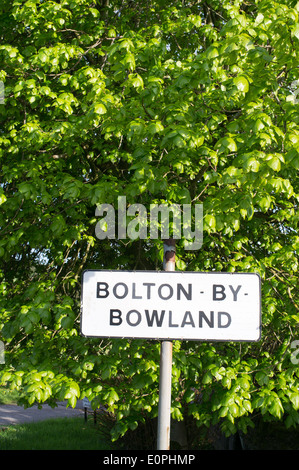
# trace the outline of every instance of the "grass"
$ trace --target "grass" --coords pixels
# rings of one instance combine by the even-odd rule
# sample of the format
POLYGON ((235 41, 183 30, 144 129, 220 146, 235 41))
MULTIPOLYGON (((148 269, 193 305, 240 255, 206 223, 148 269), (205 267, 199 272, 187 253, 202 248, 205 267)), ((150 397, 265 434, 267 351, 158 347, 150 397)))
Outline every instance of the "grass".
POLYGON ((89 419, 86 423, 82 417, 77 418, 57 418, 39 422, 30 423, 14 426, 0 427, 0 450, 113 450, 113 445, 106 434, 101 429, 99 424, 94 425, 93 420, 89 419))

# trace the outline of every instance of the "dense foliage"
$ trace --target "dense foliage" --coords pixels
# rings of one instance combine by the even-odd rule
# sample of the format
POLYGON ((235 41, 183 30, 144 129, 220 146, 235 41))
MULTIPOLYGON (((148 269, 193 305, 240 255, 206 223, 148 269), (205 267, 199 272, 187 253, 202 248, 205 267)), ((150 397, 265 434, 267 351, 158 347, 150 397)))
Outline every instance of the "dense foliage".
POLYGON ((78 398, 87 395, 95 406, 104 405, 116 416, 113 439, 136 427, 144 419, 158 415, 159 345, 157 341, 86 339, 80 335, 80 293, 82 269, 162 269, 162 240, 98 240, 95 235, 97 203, 117 204, 117 196, 126 195, 128 205, 138 201, 148 207, 152 202, 204 203, 204 240, 201 250, 185 251, 183 239, 177 242, 177 269, 192 271, 258 272, 262 280, 262 340, 255 344, 174 342, 172 418, 179 420, 191 415, 201 426, 219 423, 226 435, 252 425, 257 414, 265 420, 283 420, 288 427, 299 424, 299 368, 293 341, 298 340, 298 235, 299 116, 297 95, 299 35, 299 3, 295 0, 201 1, 131 0, 2 0, 0 7, 0 79, 5 85, 5 100, 0 106, 0 253, 1 259, 0 338, 5 344, 5 364, 1 366, 2 381, 25 392, 24 404, 67 399, 72 407, 78 398))

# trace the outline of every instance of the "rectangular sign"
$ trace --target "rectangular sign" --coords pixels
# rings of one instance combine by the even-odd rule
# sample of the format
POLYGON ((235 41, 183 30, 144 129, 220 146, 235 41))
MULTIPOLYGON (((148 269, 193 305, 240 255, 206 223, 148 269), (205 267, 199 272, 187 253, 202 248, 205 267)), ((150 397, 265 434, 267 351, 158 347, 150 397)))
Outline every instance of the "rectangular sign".
POLYGON ((81 309, 81 335, 88 337, 99 337, 195 340, 208 341, 259 341, 261 334, 261 283, 259 275, 254 273, 226 273, 216 272, 206 273, 196 272, 120 271, 88 270, 83 273, 82 280, 81 309))
POLYGON ((91 410, 91 404, 88 398, 84 397, 82 400, 83 408, 90 408, 91 410))

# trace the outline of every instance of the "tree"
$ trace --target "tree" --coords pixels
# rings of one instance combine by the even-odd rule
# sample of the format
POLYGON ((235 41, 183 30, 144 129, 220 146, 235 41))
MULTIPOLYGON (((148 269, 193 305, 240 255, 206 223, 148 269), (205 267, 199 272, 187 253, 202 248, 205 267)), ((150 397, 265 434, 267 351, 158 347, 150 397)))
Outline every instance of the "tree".
POLYGON ((23 391, 25 405, 67 399, 72 407, 78 398, 87 395, 95 408, 102 403, 115 415, 114 440, 147 418, 157 416, 159 343, 136 340, 93 340, 80 337, 80 278, 83 268, 161 269, 162 240, 98 240, 95 235, 95 204, 108 203, 116 205, 118 196, 126 195, 128 205, 138 201, 146 207, 155 202, 204 204, 204 243, 199 251, 185 251, 183 239, 178 242, 177 269, 195 271, 258 272, 262 279, 263 332, 259 344, 174 342, 172 418, 180 420, 189 415, 201 425, 219 424, 227 435, 253 425, 253 415, 259 413, 264 420, 283 420, 288 427, 299 425, 298 364, 293 342, 298 338, 298 301, 296 297, 298 238, 297 233, 299 124, 296 81, 299 75, 297 55, 299 37, 297 1, 187 1, 153 0, 143 1, 41 0, 3 0, 0 7, 0 77, 5 87, 5 102, 0 105, 1 209, 0 228, 1 283, 0 338, 5 344, 5 363, 2 367, 2 381, 23 391))

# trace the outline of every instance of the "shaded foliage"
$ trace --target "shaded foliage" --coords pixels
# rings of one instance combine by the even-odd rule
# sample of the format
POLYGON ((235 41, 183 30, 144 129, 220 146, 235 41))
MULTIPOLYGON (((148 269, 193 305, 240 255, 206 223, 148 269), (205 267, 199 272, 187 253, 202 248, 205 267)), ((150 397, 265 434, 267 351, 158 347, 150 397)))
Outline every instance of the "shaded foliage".
POLYGON ((299 114, 294 84, 298 78, 298 3, 294 1, 188 1, 150 0, 146 1, 36 0, 2 0, 0 8, 0 80, 5 84, 5 103, 0 105, 0 193, 1 261, 0 338, 5 344, 6 364, 1 367, 2 381, 23 390, 25 405, 67 399, 72 407, 78 398, 87 395, 95 406, 104 405, 117 417, 113 432, 114 440, 158 413, 159 344, 155 341, 119 340, 93 340, 80 337, 80 281, 83 268, 161 269, 161 240, 98 240, 95 236, 95 204, 108 203, 116 205, 118 196, 125 195, 129 203, 204 203, 204 243, 200 251, 185 251, 183 238, 178 242, 177 269, 192 271, 258 272, 263 282, 263 333, 259 344, 207 344, 191 342, 174 342, 172 418, 179 420, 190 414, 201 426, 219 423, 227 435, 252 425, 252 414, 260 413, 264 420, 283 420, 288 427, 299 423, 298 364, 290 358, 292 342, 298 338, 297 258, 299 114))

